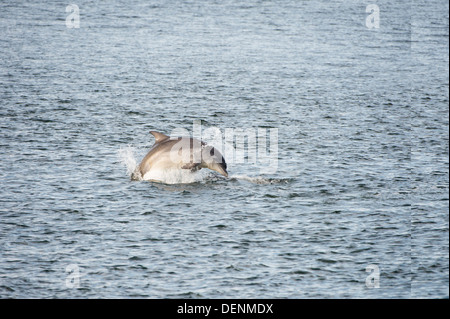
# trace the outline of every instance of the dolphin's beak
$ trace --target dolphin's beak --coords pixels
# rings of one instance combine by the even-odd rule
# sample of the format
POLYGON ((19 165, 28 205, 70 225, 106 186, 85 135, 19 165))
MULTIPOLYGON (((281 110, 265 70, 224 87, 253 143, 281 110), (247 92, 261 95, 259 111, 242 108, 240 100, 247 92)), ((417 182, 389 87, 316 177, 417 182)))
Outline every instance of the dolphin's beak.
POLYGON ((208 168, 217 172, 226 177, 228 177, 228 172, 226 170, 226 163, 224 166, 224 163, 220 163, 214 162, 208 168))

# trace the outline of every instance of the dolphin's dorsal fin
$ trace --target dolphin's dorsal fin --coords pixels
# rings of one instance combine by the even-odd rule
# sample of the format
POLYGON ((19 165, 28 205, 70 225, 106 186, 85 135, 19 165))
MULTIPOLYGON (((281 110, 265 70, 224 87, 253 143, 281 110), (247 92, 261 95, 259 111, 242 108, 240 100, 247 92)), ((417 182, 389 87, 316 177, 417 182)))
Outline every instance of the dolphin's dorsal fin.
POLYGON ((169 136, 167 136, 164 134, 154 131, 150 131, 150 133, 154 136, 156 141, 154 142, 157 143, 158 143, 164 140, 169 138, 169 136))

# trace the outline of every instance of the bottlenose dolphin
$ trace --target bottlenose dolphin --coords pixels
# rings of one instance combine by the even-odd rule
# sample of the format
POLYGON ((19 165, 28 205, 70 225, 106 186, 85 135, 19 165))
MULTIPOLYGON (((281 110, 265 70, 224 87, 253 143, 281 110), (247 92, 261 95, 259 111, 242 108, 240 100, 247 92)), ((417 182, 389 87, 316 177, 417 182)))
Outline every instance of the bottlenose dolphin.
POLYGON ((220 152, 213 147, 208 145, 204 142, 194 138, 184 137, 178 137, 174 138, 155 131, 149 131, 155 138, 155 143, 136 169, 132 177, 134 179, 138 173, 143 178, 147 172, 154 170, 177 169, 184 169, 196 171, 202 168, 208 168, 217 172, 228 178, 227 165, 224 158, 220 152))

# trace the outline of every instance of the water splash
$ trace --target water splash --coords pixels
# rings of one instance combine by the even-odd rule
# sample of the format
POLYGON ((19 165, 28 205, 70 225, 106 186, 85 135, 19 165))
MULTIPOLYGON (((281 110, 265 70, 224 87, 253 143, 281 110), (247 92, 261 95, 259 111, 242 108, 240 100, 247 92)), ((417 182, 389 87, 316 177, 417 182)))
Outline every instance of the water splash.
POLYGON ((135 149, 130 146, 128 146, 124 148, 120 148, 118 152, 121 163, 125 165, 127 170, 127 175, 132 176, 136 169, 138 165, 134 153, 135 149))
MULTIPOLYGON (((149 171, 143 177, 138 170, 138 163, 135 154, 136 149, 130 145, 119 150, 119 157, 122 164, 126 166, 128 176, 133 180, 142 181, 141 180, 169 184, 186 184, 202 182, 215 181, 218 179, 222 180, 224 178, 205 169, 194 172, 187 170, 174 169, 154 170, 149 171)), ((232 181, 241 180, 260 185, 289 183, 293 179, 285 178, 271 178, 259 176, 254 177, 246 175, 231 175, 228 179, 232 181)))

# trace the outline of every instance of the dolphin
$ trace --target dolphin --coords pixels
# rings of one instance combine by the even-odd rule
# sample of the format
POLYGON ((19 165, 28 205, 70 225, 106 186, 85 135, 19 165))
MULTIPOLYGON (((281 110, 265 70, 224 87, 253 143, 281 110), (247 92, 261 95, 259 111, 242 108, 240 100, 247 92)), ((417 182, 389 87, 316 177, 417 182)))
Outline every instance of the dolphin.
POLYGON ((184 137, 170 137, 155 131, 149 131, 155 137, 155 143, 136 169, 132 177, 134 180, 139 174, 143 178, 147 172, 153 170, 176 169, 185 169, 193 172, 203 168, 207 168, 217 172, 228 178, 227 165, 225 159, 218 150, 202 141, 194 138, 184 137))

